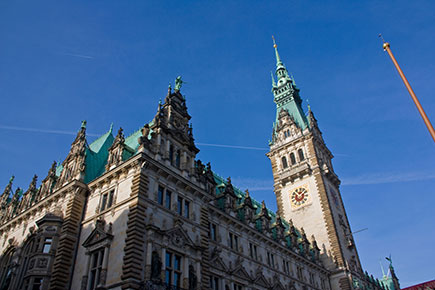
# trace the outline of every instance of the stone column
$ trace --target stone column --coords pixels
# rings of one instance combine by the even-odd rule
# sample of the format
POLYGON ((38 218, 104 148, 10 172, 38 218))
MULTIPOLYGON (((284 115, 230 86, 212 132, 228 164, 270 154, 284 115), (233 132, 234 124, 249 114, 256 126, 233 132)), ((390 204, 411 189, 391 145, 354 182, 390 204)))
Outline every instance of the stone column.
POLYGON ((151 273, 152 255, 152 243, 150 242, 148 242, 147 245, 145 265, 145 280, 150 279, 151 279, 151 273))
POLYGON ((222 277, 219 288, 221 290, 225 290, 225 281, 224 277, 222 277))
POLYGON ((103 286, 106 284, 107 273, 109 256, 109 247, 107 246, 105 247, 104 248, 104 252, 102 265, 102 269, 100 275, 100 285, 103 286))
POLYGON ((186 256, 184 259, 183 269, 182 274, 182 282, 183 288, 188 289, 189 287, 189 258, 186 256))
POLYGON ((162 254, 161 256, 162 262, 161 277, 162 281, 165 281, 165 277, 166 261, 166 248, 162 248, 162 254))
POLYGON ((88 253, 85 254, 88 256, 86 267, 85 270, 85 275, 82 276, 81 289, 81 290, 85 290, 88 289, 88 279, 89 271, 91 260, 91 255, 88 253))
POLYGON ((187 160, 187 154, 184 150, 181 155, 181 167, 180 165, 181 170, 187 170, 188 168, 188 166, 186 162, 187 160))
MULTIPOLYGON (((202 289, 202 285, 201 280, 202 282, 201 271, 201 266, 199 260, 196 264, 196 268, 197 284, 198 282, 197 287, 197 289, 202 289)), ((208 288, 208 285, 207 286, 208 288)))

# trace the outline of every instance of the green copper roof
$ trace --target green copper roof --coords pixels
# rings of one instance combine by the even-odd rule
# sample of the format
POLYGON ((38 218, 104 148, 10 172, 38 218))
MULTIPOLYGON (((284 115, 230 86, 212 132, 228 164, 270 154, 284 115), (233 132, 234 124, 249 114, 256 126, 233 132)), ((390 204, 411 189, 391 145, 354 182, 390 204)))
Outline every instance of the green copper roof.
POLYGON ((279 56, 276 43, 274 45, 276 57, 276 69, 275 74, 277 78, 276 85, 272 74, 272 91, 274 95, 274 101, 276 104, 276 119, 274 125, 274 129, 278 123, 279 119, 279 115, 282 110, 284 110, 288 112, 295 122, 302 130, 308 127, 308 121, 306 116, 301 106, 302 101, 299 95, 299 90, 296 86, 293 80, 289 75, 287 70, 281 60, 279 56))
POLYGON ((125 139, 125 145, 126 145, 132 149, 136 151, 137 150, 139 146, 138 139, 142 134, 141 129, 142 131, 142 127, 127 137, 125 139))
POLYGON ((105 165, 107 161, 108 157, 108 150, 112 144, 114 140, 112 133, 112 127, 110 130, 106 133, 90 144, 86 150, 86 158, 85 156, 86 163, 85 174, 85 178, 84 182, 87 183, 93 180, 105 172, 105 165))

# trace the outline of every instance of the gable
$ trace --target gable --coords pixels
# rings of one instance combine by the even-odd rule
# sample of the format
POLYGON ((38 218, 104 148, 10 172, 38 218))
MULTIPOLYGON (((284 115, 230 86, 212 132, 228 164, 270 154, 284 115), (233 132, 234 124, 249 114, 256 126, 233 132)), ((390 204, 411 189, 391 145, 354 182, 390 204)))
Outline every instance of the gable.
POLYGON ((106 232, 102 229, 98 227, 97 226, 91 233, 82 245, 86 248, 88 248, 97 244, 105 241, 109 241, 113 239, 113 235, 110 234, 106 232))
POLYGON ((176 247, 182 247, 189 246, 193 248, 197 248, 197 247, 186 232, 180 225, 176 226, 176 227, 166 231, 166 235, 169 237, 169 241, 176 247))

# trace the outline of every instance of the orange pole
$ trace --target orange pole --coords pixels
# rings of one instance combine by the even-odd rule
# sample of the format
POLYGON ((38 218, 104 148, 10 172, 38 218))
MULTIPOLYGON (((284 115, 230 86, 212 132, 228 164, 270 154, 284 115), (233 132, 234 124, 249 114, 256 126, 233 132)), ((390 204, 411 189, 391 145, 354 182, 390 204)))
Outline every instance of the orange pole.
POLYGON ((418 110, 420 114, 434 141, 435 143, 435 131, 431 123, 419 101, 400 67, 393 54, 390 48, 390 44, 388 42, 384 42, 383 45, 384 51, 387 51, 402 79, 418 110))

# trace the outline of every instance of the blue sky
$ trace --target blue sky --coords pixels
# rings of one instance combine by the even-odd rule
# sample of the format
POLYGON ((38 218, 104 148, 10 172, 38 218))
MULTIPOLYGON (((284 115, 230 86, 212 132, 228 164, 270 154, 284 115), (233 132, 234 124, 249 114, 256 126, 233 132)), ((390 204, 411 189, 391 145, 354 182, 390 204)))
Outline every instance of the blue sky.
POLYGON ((35 172, 43 180, 53 160, 63 160, 83 119, 88 121, 89 142, 108 130, 112 121, 115 128, 122 126, 128 135, 153 118, 160 98, 164 98, 168 84, 181 74, 186 83, 181 90, 186 96, 196 140, 200 149, 199 158, 206 162, 210 161, 214 170, 224 177, 230 176, 242 189, 248 187, 257 200, 265 200, 269 208, 276 209, 270 162, 265 155, 275 113, 270 76, 275 64, 271 35, 275 35, 283 62, 294 77, 304 100, 308 99, 317 118, 327 145, 334 154, 334 169, 342 181, 341 190, 352 229, 369 229, 355 235, 361 261, 367 271, 381 278, 380 259, 386 267, 385 257, 391 253, 402 287, 434 279, 435 239, 434 225, 435 179, 434 145, 406 90, 378 38, 380 31, 391 44, 392 49, 430 118, 435 119, 434 80, 435 56, 435 1, 72 1, 1 1, 0 8, 0 185, 3 190, 12 174, 16 174, 15 185, 27 188, 35 172), (204 144, 217 144, 259 148, 258 150, 208 146, 204 144))

